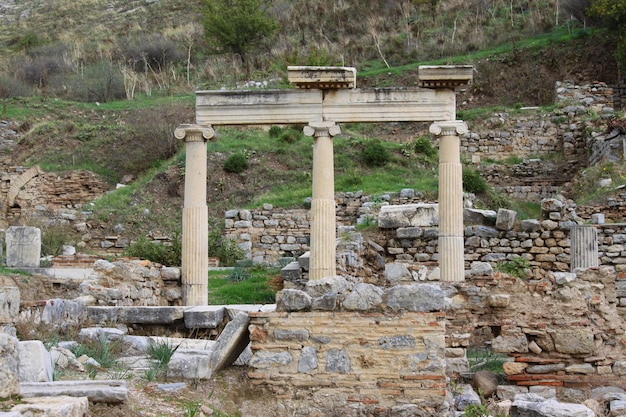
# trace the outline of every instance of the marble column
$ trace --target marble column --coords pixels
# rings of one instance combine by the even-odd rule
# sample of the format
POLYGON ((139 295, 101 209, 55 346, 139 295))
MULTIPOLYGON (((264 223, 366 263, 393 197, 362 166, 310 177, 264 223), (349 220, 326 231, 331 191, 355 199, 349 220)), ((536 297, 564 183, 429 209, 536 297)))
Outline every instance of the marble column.
POLYGON ((434 122, 430 127, 430 132, 439 138, 439 237, 438 242, 440 274, 441 280, 451 282, 464 280, 464 241, 463 208, 462 167, 460 159, 460 142, 459 135, 466 133, 468 129, 466 124, 461 121, 434 122))
POLYGON ((585 269, 599 266, 598 240, 597 231, 595 227, 591 225, 578 225, 570 229, 571 249, 571 263, 570 267, 572 273, 577 269, 585 269))
POLYGON ((184 202, 182 220, 182 259, 181 269, 184 305, 191 306, 201 306, 208 305, 208 209, 206 200, 207 152, 206 141, 215 137, 214 131, 210 126, 194 125, 180 125, 174 132, 175 138, 185 141, 186 157, 184 197, 184 202))
POLYGON ((309 275, 309 280, 317 280, 327 277, 336 275, 336 215, 334 189, 334 154, 332 137, 340 133, 340 128, 334 122, 322 121, 320 122, 312 122, 303 128, 305 135, 314 137, 313 156, 312 190, 309 275))

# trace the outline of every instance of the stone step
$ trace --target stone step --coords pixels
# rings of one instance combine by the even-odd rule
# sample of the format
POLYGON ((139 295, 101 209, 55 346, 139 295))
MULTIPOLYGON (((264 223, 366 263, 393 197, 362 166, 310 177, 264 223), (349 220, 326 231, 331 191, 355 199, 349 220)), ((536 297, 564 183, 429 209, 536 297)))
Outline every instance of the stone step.
POLYGON ((69 396, 70 397, 86 397, 93 402, 118 403, 122 403, 128 399, 128 390, 125 381, 117 380, 81 380, 79 381, 59 381, 36 383, 20 383, 20 395, 24 398, 47 397, 69 396))

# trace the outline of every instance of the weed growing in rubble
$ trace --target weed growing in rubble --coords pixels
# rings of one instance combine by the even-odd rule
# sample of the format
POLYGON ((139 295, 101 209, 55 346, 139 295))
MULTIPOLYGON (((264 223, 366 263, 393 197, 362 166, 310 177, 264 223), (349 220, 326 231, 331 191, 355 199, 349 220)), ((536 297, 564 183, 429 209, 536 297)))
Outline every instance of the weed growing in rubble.
POLYGON ((530 263, 528 259, 521 257, 516 257, 509 261, 503 262, 499 262, 496 266, 496 270, 510 275, 514 277, 522 279, 528 277, 530 273, 530 263))
POLYGON ((175 346, 166 340, 161 340, 157 342, 150 340, 147 351, 148 355, 152 358, 158 361, 161 366, 165 366, 169 363, 171 358, 176 351, 180 345, 175 346))
POLYGON ((184 417, 192 417, 199 416, 201 411, 201 403, 196 401, 183 401, 182 400, 181 405, 184 411, 184 417))

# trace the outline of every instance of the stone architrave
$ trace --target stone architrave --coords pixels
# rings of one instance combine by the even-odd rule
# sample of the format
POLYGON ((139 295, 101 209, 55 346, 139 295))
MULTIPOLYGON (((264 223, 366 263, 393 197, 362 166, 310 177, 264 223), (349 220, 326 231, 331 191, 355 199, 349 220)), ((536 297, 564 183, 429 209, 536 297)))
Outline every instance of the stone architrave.
POLYGON ((213 129, 207 126, 191 125, 181 125, 175 130, 174 134, 177 139, 185 141, 186 155, 184 199, 182 226, 182 248, 181 271, 184 304, 190 306, 208 305, 208 209, 206 201, 207 152, 206 141, 215 137, 213 129))
POLYGON ((36 268, 40 266, 41 250, 41 232, 38 228, 26 226, 10 226, 6 232, 6 263, 7 267, 19 267, 36 268))
POLYGON ((460 157, 460 135, 468 131, 467 125, 463 121, 435 122, 430 126, 430 132, 439 138, 440 157, 439 164, 439 244, 441 279, 445 281, 464 281, 463 195, 462 184, 462 167, 460 157))

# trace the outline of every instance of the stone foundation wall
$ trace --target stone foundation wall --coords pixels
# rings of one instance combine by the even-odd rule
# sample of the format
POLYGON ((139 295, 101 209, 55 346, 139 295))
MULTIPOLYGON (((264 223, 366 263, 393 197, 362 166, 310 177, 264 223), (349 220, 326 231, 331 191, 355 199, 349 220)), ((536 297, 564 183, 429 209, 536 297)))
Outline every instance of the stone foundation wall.
POLYGON ((256 383, 265 385, 285 402, 307 399, 310 408, 308 416, 327 416, 330 410, 345 416, 372 414, 385 415, 392 410, 398 412, 406 404, 432 411, 432 415, 438 415, 436 410, 442 410, 446 396, 446 378, 443 364, 444 344, 443 313, 411 313, 387 314, 380 312, 317 312, 250 313, 250 328, 253 356, 249 365, 254 369, 247 375, 256 383))

